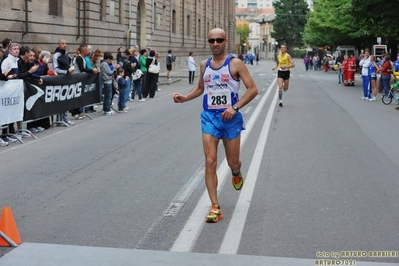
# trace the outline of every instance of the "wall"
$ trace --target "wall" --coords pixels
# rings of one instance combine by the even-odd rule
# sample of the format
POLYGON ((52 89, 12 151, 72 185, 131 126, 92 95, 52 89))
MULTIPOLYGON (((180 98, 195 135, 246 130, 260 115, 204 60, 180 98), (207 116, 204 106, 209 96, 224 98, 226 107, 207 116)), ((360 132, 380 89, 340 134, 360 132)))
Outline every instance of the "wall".
POLYGON ((93 49, 100 48, 104 51, 116 52, 119 46, 125 47, 134 45, 138 42, 143 46, 152 48, 160 52, 160 57, 164 60, 168 49, 172 49, 178 59, 175 67, 186 65, 189 51, 193 51, 198 57, 205 57, 210 54, 206 41, 208 31, 215 27, 223 28, 227 32, 230 42, 226 52, 234 52, 235 34, 235 5, 233 1, 209 0, 95 0, 2 0, 0 16, 0 41, 7 37, 18 43, 40 48, 54 52, 59 39, 65 39, 68 44, 67 49, 70 54, 74 54, 77 47, 83 43, 91 45, 93 49), (176 21, 172 21, 171 14, 175 9, 176 21), (171 32, 173 22, 176 24, 176 33, 171 32), (28 15, 28 21, 24 18, 28 15), (26 3, 28 8, 26 13, 26 3))

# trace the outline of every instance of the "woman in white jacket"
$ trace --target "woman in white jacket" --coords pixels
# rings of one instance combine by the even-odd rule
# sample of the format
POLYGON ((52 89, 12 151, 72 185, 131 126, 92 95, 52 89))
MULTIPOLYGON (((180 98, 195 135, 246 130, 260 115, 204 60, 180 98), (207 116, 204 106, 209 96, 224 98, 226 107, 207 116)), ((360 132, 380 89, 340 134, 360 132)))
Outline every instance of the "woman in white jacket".
POLYGON ((196 65, 193 52, 189 52, 188 62, 189 78, 189 84, 193 84, 194 82, 194 78, 196 67, 196 65))

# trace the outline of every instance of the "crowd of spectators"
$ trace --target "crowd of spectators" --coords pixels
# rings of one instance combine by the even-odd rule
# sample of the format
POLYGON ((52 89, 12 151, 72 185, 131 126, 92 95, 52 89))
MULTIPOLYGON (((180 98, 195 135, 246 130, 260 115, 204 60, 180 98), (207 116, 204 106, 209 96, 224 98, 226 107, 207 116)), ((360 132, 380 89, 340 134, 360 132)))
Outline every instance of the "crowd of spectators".
POLYGON ((117 59, 113 57, 112 52, 102 52, 101 48, 94 49, 89 45, 83 44, 78 47, 74 56, 70 56, 67 51, 67 42, 63 39, 59 40, 58 45, 53 53, 43 50, 38 47, 31 47, 20 45, 5 37, 0 48, 0 80, 6 81, 13 79, 38 79, 39 85, 43 83, 42 77, 49 75, 69 75, 78 73, 99 74, 99 91, 101 102, 90 106, 84 106, 48 117, 26 123, 26 130, 22 121, 2 126, 2 134, 0 138, 0 147, 6 146, 24 138, 28 138, 51 127, 51 118, 56 117, 52 122, 58 125, 70 126, 74 125, 73 119, 79 120, 84 119, 86 113, 96 112, 97 104, 102 104, 102 113, 107 116, 127 112, 128 108, 125 103, 128 101, 134 101, 136 94, 139 102, 143 102, 147 97, 154 98, 156 91, 160 91, 157 85, 159 73, 147 73, 150 65, 154 64, 160 69, 158 53, 150 48, 142 49, 136 44, 133 49, 126 49, 119 47, 117 51, 117 59), (117 107, 113 108, 113 97, 118 98, 117 107), (17 124, 17 130, 13 125, 17 124))

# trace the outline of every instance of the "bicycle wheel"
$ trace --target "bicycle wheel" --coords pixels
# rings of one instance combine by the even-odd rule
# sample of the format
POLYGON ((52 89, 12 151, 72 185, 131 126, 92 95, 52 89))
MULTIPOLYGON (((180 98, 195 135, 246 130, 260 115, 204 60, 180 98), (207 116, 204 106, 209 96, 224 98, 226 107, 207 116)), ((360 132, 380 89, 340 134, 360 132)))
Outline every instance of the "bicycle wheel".
POLYGON ((389 105, 392 101, 392 97, 393 98, 391 93, 390 92, 388 96, 383 95, 382 97, 382 101, 385 105, 389 105))

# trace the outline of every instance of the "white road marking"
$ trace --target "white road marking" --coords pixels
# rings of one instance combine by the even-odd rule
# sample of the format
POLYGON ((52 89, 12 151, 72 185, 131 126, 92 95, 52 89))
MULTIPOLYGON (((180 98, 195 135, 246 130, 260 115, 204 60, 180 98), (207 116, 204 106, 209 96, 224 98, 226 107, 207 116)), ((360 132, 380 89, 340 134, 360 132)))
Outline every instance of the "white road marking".
MULTIPOLYGON (((205 217, 210 205, 209 200, 208 192, 205 190, 196 206, 179 235, 171 249, 171 251, 184 252, 191 252, 204 226, 205 222, 205 217)), ((247 140, 249 134, 258 118, 264 105, 270 94, 273 89, 276 79, 274 79, 268 90, 265 95, 259 103, 253 114, 247 123, 246 130, 242 132, 241 141, 241 148, 247 140)), ((227 175, 230 169, 227 164, 226 157, 218 168, 217 172, 218 180, 218 190, 222 187, 226 180, 227 175)))
POLYGON ((258 141, 256 147, 247 175, 247 178, 241 192, 224 238, 219 251, 220 254, 236 254, 238 250, 245 223, 250 205, 262 160, 267 139, 275 107, 278 99, 277 94, 278 90, 275 90, 275 94, 269 109, 258 141))

